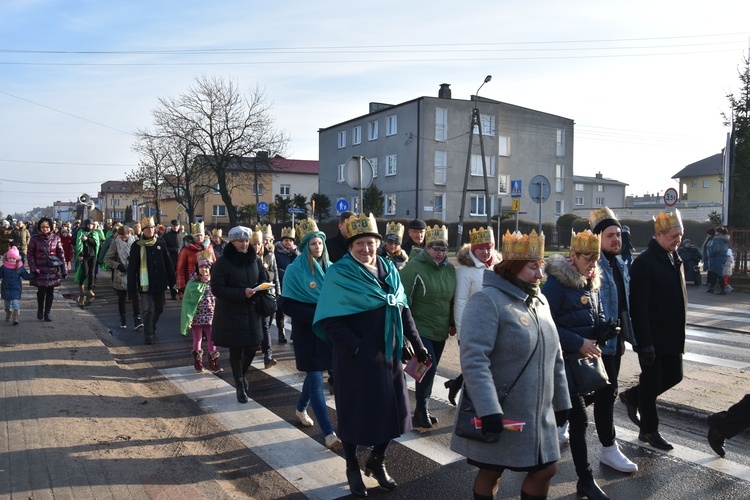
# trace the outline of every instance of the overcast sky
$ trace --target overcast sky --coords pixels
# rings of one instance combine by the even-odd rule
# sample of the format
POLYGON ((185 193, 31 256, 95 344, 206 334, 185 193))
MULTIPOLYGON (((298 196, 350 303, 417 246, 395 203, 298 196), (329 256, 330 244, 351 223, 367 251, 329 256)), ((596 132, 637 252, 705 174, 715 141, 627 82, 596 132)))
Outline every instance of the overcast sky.
POLYGON ((727 136, 720 113, 728 111, 727 93, 738 93, 739 77, 750 39, 750 2, 742 0, 715 2, 634 0, 629 2, 575 1, 501 1, 361 2, 321 0, 316 2, 148 1, 3 0, 0 4, 0 213, 15 213, 74 199, 83 191, 94 197, 105 180, 122 180, 139 162, 132 149, 134 130, 151 126, 151 112, 160 97, 173 97, 186 90, 200 74, 234 79, 243 89, 262 88, 272 103, 277 126, 290 135, 289 158, 318 159, 318 129, 367 113, 369 101, 397 104, 421 96, 436 96, 440 83, 451 83, 453 98, 469 99, 489 73, 494 77, 481 90, 481 96, 566 117, 576 121, 574 171, 577 175, 601 174, 630 184, 628 194, 655 193, 678 185, 670 178, 687 164, 720 152, 727 136))

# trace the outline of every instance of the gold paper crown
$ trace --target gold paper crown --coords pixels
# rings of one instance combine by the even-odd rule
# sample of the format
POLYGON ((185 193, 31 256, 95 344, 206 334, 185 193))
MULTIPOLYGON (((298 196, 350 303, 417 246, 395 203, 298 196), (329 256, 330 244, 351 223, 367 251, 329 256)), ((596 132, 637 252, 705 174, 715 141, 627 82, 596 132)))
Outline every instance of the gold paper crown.
POLYGON ((296 232, 300 240, 304 239, 305 236, 311 233, 318 232, 319 230, 316 222, 312 219, 304 219, 299 222, 296 226, 296 232))
POLYGON ((660 212, 658 216, 653 217, 656 232, 660 232, 664 233, 673 228, 678 228, 683 229, 683 224, 679 210, 675 209, 674 213, 666 213, 660 212))
POLYGON ((386 237, 390 235, 397 235, 401 240, 403 237, 405 228, 402 224, 395 222, 391 222, 387 224, 386 231, 386 237))
POLYGON ((155 223, 153 217, 145 217, 140 220, 141 229, 144 229, 148 227, 155 227, 155 223))
POLYGON ((425 235, 425 243, 428 244, 436 242, 448 243, 448 228, 444 225, 440 226, 436 225, 432 227, 427 227, 425 235))
POLYGON ((362 235, 372 235, 380 238, 375 217, 371 212, 368 217, 363 214, 353 215, 347 219, 346 223, 348 239, 349 239, 362 235))
POLYGON ((250 243, 253 244, 258 243, 262 244, 263 242, 263 235, 261 231, 252 231, 250 239, 250 243))
POLYGON ((264 239, 267 238, 274 239, 273 235, 272 228, 270 224, 266 225, 257 225, 256 227, 256 231, 260 231, 262 234, 264 239))
POLYGON ((295 229, 291 227, 287 227, 289 228, 282 228, 281 232, 281 236, 282 240, 285 238, 295 239, 295 229))
POLYGON ((543 232, 540 236, 534 229, 529 235, 524 235, 517 231, 512 234, 508 231, 503 235, 502 244, 502 250, 503 260, 524 260, 535 261, 542 260, 544 256, 545 237, 543 232))
POLYGON ((213 236, 221 238, 223 234, 223 233, 222 229, 214 229, 211 234, 213 236))
POLYGON ((599 223, 607 219, 617 220, 617 218, 610 208, 606 206, 602 206, 601 208, 594 210, 590 211, 589 221, 590 227, 593 232, 599 223))
POLYGON ((594 234, 591 230, 587 229, 578 233, 572 232, 570 251, 582 254, 599 254, 600 250, 600 244, 601 240, 599 236, 594 234))
POLYGON ((477 229, 472 229, 469 234, 470 238, 470 242, 472 246, 477 245, 484 244, 495 243, 494 234, 492 227, 487 228, 481 227, 477 229))
POLYGON ((208 261, 212 263, 215 261, 215 257, 213 253, 211 251, 207 250, 203 250, 197 253, 197 258, 196 262, 200 260, 204 260, 208 261))
POLYGON ((190 229, 191 233, 189 234, 200 234, 205 235, 205 231, 204 233, 205 228, 203 220, 198 222, 194 223, 190 223, 190 229))

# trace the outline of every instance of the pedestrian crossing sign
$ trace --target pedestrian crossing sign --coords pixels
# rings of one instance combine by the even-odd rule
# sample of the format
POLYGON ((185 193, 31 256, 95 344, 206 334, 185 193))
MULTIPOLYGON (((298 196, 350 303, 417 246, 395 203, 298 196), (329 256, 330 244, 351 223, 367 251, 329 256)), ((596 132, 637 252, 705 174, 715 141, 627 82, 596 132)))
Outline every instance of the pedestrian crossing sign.
POLYGON ((520 180, 512 180, 511 183, 511 193, 510 193, 512 198, 520 198, 522 195, 522 181, 520 180))

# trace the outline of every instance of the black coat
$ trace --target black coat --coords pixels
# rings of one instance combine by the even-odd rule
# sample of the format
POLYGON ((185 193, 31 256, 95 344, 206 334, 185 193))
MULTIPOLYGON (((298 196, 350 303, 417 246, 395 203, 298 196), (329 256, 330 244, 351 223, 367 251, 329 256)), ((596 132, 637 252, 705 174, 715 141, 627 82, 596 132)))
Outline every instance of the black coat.
POLYGON ((240 252, 230 243, 211 269, 211 288, 216 300, 212 330, 212 339, 216 345, 224 347, 250 347, 259 345, 262 339, 261 317, 256 306, 257 293, 249 299, 245 297, 245 288, 252 288, 263 282, 268 282, 268 276, 252 246, 244 253, 240 252))
MULTIPOLYGON (((333 343, 333 370, 338 423, 337 433, 342 441, 362 445, 375 445, 385 443, 412 429, 408 392, 401 362, 394 357, 389 361, 385 360, 384 348, 385 307, 356 314, 323 320, 325 331, 333 343), (352 351, 352 345, 357 345, 356 355, 352 351)), ((410 340, 416 350, 423 347, 409 308, 403 308, 402 315, 404 336, 410 340)), ((381 279, 385 275, 382 266, 378 260, 378 268, 381 279)), ((394 346, 394 352, 400 351, 401 346, 394 346)))
POLYGON ((660 246, 656 240, 652 239, 645 250, 634 260, 630 272, 630 300, 631 316, 635 337, 639 347, 654 346, 657 355, 670 355, 683 354, 685 350, 685 336, 687 305, 687 296, 682 261, 675 251, 671 254, 675 264, 670 261, 668 253, 660 246))
MULTIPOLYGON (((158 294, 162 293, 167 289, 174 286, 176 282, 175 268, 169 255, 166 245, 162 239, 155 237, 156 241, 153 245, 145 247, 146 251, 149 286, 147 293, 152 294, 158 294)), ((141 292, 140 272, 141 258, 141 247, 136 240, 132 245, 130 251, 128 270, 128 292, 131 297, 137 297, 141 292)))
POLYGON ((315 314, 316 304, 297 301, 288 297, 279 297, 281 307, 285 314, 291 318, 292 324, 292 337, 297 370, 305 372, 312 371, 323 371, 332 369, 332 349, 322 341, 312 330, 312 322, 315 314))
POLYGON ((348 246, 346 238, 338 231, 335 237, 326 240, 326 248, 328 253, 329 261, 333 263, 341 259, 348 251, 348 246))

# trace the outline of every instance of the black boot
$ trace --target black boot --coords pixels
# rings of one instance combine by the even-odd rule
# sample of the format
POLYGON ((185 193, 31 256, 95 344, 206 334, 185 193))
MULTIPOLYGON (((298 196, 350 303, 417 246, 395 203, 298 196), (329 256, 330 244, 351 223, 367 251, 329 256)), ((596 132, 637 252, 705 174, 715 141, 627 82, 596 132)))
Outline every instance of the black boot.
POLYGON ((367 497, 367 489, 362 479, 360 471, 358 466, 353 466, 351 467, 347 465, 346 474, 350 490, 352 494, 357 497, 367 497))
POLYGON ((50 315, 51 307, 52 306, 51 302, 47 302, 45 305, 44 310, 44 314, 43 318, 45 322, 51 322, 52 320, 50 315))
POLYGON ((248 402, 247 396, 245 392, 245 383, 244 378, 242 375, 242 371, 241 362, 237 360, 230 360, 230 363, 236 388, 237 401, 244 404, 248 402))
POLYGON ((576 486, 576 490, 579 495, 584 496, 590 500, 609 500, 609 497, 601 490, 592 477, 579 479, 576 486))
POLYGON ((427 428, 432 428, 433 424, 428 413, 427 413, 426 409, 421 409, 417 408, 414 413, 412 419, 412 423, 414 427, 427 428))
POLYGON ((444 386, 449 390, 448 395, 448 400, 452 405, 456 406, 456 397, 463 384, 463 375, 459 373, 459 376, 454 379, 449 380, 444 383, 444 386))
POLYGON ((528 494, 522 489, 521 492, 521 497, 520 495, 521 500, 545 500, 547 499, 547 495, 540 496, 528 494))
POLYGON ((493 500, 495 496, 489 495, 482 495, 476 492, 472 491, 473 495, 473 500, 493 500))
POLYGON ((385 469, 384 462, 385 455, 379 454, 371 453, 365 465, 364 471, 367 476, 374 477, 378 482, 380 487, 389 490, 396 488, 397 484, 385 469))
POLYGON ((43 306, 41 303, 39 306, 38 304, 37 319, 39 320, 43 320, 43 306))

